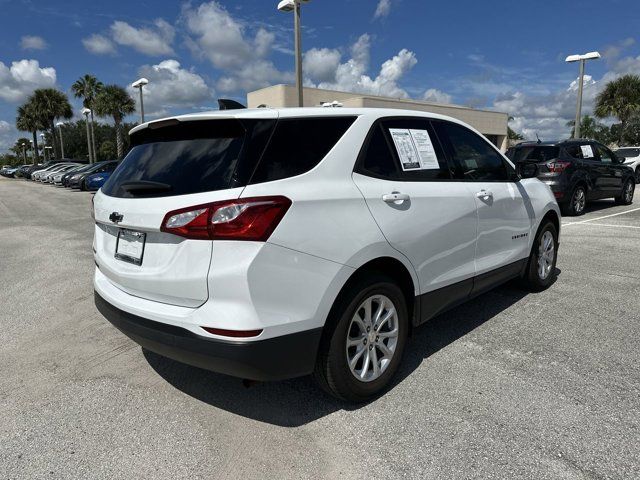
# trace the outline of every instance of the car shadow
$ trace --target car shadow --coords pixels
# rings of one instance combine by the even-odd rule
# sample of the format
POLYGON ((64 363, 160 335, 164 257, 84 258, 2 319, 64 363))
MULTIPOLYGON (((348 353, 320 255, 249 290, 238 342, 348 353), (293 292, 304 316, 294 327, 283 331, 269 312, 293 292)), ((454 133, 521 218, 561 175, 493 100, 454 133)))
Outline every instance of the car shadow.
POLYGON ((585 208, 585 214, 602 210, 608 209, 612 207, 616 206, 615 200, 611 199, 604 200, 600 200, 592 201, 588 202, 585 208))
MULTIPOLYGON (((161 377, 178 390, 207 404, 250 419, 283 427, 297 427, 316 420, 339 410, 354 410, 363 406, 340 401, 321 391, 309 376, 280 382, 257 383, 249 385, 239 379, 188 366, 143 349, 143 353, 148 363, 161 377)), ((511 282, 438 316, 414 330, 405 350, 403 361, 389 389, 393 389, 405 379, 428 358, 493 318, 525 297, 528 293, 511 282)), ((556 274, 560 275, 560 270, 556 268, 556 274)))

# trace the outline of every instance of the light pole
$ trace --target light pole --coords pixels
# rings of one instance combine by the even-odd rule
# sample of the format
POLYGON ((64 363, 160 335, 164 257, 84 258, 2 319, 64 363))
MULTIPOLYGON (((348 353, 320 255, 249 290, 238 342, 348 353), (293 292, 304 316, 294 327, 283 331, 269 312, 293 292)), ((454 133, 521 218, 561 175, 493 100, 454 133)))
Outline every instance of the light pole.
POLYGON ((44 159, 46 161, 48 160, 47 155, 46 145, 45 134, 41 132, 40 136, 42 143, 44 159))
POLYGON ((302 71, 302 58, 301 35, 301 25, 300 21, 301 13, 301 3, 307 3, 311 0, 282 0, 278 5, 278 10, 285 12, 294 12, 294 24, 295 46, 295 57, 296 79, 296 86, 298 97, 298 106, 303 108, 303 94, 302 71))
POLYGON ((91 137, 89 123, 89 115, 91 114, 91 110, 87 108, 83 108, 82 113, 85 117, 87 136, 87 140, 89 156, 89 161, 91 164, 94 163, 92 148, 91 141, 91 137))
POLYGON ((23 156, 25 164, 27 163, 26 148, 26 143, 24 142, 22 142, 21 145, 23 148, 23 156))
POLYGON ((598 59, 602 56, 596 51, 580 55, 571 55, 567 57, 565 61, 568 63, 576 62, 580 61, 580 70, 578 82, 578 93, 576 115, 574 129, 574 138, 580 138, 581 116, 583 89, 584 77, 585 63, 587 60, 598 59))
POLYGON ((150 82, 145 78, 141 78, 136 81, 132 83, 131 87, 139 89, 140 101, 140 103, 141 123, 145 123, 144 114, 143 91, 143 86, 147 85, 150 82))
POLYGON ((61 156, 64 160, 65 157, 64 150, 64 143, 63 139, 62 126, 64 126, 64 124, 63 122, 59 122, 55 125, 58 127, 60 140, 61 148, 61 156))

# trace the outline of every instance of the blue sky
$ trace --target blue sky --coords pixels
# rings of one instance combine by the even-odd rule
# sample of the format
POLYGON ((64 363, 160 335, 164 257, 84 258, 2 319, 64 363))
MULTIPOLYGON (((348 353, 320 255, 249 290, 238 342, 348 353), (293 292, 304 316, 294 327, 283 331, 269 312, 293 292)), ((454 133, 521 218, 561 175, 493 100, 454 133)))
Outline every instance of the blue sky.
MULTIPOLYGON (((565 123, 574 115, 577 65, 563 63, 567 54, 599 50, 604 59, 588 63, 584 112, 590 113, 595 95, 605 82, 625 73, 640 73, 640 4, 635 0, 592 0, 547 2, 383 0, 313 0, 303 7, 305 82, 309 85, 401 97, 411 97, 505 111, 515 118, 511 126, 533 139, 536 133, 548 138, 566 135, 565 123)), ((246 91, 272 84, 293 82, 292 16, 275 10, 277 0, 213 1, 113 1, 109 2, 0 0, 0 151, 8 148, 19 134, 13 127, 16 107, 37 87, 55 86, 69 93, 70 84, 86 72, 96 75, 102 82, 127 85, 142 75, 150 79, 145 107, 152 117, 216 107, 217 96, 244 100, 246 91)), ((76 112, 80 103, 74 100, 76 112)))

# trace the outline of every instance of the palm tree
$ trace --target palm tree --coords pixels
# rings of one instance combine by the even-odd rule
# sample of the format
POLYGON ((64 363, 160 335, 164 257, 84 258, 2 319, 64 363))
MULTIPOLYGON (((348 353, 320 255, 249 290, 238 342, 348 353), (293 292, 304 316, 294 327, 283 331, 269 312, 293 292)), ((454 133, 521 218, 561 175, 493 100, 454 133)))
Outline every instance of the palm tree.
POLYGON ((617 117, 621 124, 619 141, 622 144, 626 128, 630 119, 640 111, 640 76, 636 75, 628 74, 608 83, 602 91, 596 97, 595 115, 600 118, 612 116, 617 117))
POLYGON ((75 97, 83 99, 83 107, 91 109, 91 141, 93 157, 95 162, 96 156, 96 152, 95 135, 93 129, 94 119, 95 99, 98 93, 100 92, 104 85, 93 75, 86 74, 73 83, 71 89, 75 97))
POLYGON ((70 119, 73 115, 72 108, 66 95, 62 92, 56 89, 50 88, 44 89, 37 89, 29 99, 29 103, 33 103, 33 108, 38 112, 38 116, 48 127, 53 138, 54 154, 56 158, 60 158, 59 156, 55 123, 56 118, 70 119))
POLYGON ((23 131, 31 132, 33 137, 34 150, 35 154, 33 160, 34 165, 39 161, 38 152, 37 130, 46 130, 47 126, 43 121, 36 111, 33 104, 29 102, 17 108, 16 127, 17 129, 23 131))
POLYGON ((104 117, 112 117, 114 121, 116 133, 116 143, 118 160, 123 157, 123 141, 121 127, 123 119, 128 115, 135 112, 135 103, 125 89, 116 85, 108 85, 103 87, 96 97, 95 102, 95 107, 97 115, 104 117))
MULTIPOLYGON (((584 115, 581 120, 581 137, 587 139, 593 139, 604 143, 608 143, 609 131, 608 127, 596 121, 596 119, 588 115, 584 115)), ((575 127, 575 120, 572 120, 566 123, 566 127, 572 127, 570 139, 574 137, 575 127)))
POLYGON ((30 139, 22 137, 17 139, 14 145, 9 149, 16 154, 17 157, 23 157, 25 164, 27 160, 26 156, 26 152, 31 150, 30 139))

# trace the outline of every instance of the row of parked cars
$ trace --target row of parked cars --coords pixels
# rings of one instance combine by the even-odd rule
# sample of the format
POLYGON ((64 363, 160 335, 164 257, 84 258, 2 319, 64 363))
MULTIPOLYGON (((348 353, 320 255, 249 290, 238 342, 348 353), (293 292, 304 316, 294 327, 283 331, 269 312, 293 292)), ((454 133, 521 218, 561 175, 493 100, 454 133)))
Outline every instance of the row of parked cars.
POLYGON ((12 178, 23 178, 43 183, 89 191, 96 191, 103 185, 118 165, 118 161, 106 161, 90 164, 86 164, 71 160, 54 160, 43 164, 15 166, 11 167, 5 166, 0 171, 0 175, 12 178))

